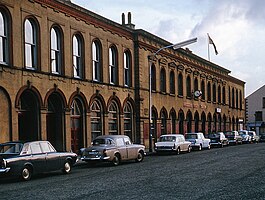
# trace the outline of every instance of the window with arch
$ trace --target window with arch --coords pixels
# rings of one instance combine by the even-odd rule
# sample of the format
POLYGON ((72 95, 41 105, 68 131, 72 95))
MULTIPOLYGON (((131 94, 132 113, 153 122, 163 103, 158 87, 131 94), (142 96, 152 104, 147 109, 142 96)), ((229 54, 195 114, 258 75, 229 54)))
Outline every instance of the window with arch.
POLYGON ((131 85, 132 80, 131 79, 131 55, 130 50, 129 52, 128 50, 124 52, 124 86, 130 87, 131 85))
POLYGON ((50 51, 51 55, 51 72, 57 74, 62 74, 62 34, 59 28, 55 26, 53 27, 52 28, 50 34, 50 42, 51 47, 50 51))
POLYGON ((235 92, 233 87, 232 89, 232 106, 231 104, 232 108, 235 108, 235 92))
POLYGON ((133 140, 135 139, 133 135, 133 111, 132 106, 128 101, 125 105, 123 110, 124 114, 124 134, 128 136, 133 140))
MULTIPOLYGON (((197 76, 194 80, 194 92, 199 90, 198 81, 197 76)), ((195 99, 197 99, 199 98, 194 96, 195 99)))
POLYGON ((222 102, 225 106, 226 102, 226 91, 225 86, 223 86, 222 91, 222 102))
POLYGON ((191 86, 191 80, 190 76, 187 76, 186 81, 186 89, 187 97, 190 98, 192 97, 191 86))
POLYGON ((221 88, 219 84, 218 89, 218 103, 221 103, 221 88))
POLYGON ((213 102, 216 102, 216 84, 214 82, 213 87, 213 91, 212 89, 213 95, 212 94, 213 97, 213 102))
POLYGON ((238 106, 239 102, 239 96, 237 88, 236 91, 236 109, 240 108, 239 107, 239 104, 238 106))
POLYGON ((151 87, 152 91, 156 91, 156 69, 154 63, 151 68, 151 87))
POLYGON ((113 46, 112 45, 109 49, 109 75, 110 83, 113 84, 117 85, 118 83, 118 58, 117 49, 113 46))
POLYGON ((207 101, 210 102, 211 100, 211 86, 210 82, 208 82, 207 87, 207 101))
POLYGON ((37 69, 38 59, 38 27, 36 22, 32 19, 29 18, 25 20, 24 25, 24 29, 25 53, 25 67, 29 69, 37 69))
POLYGON ((171 130, 172 134, 175 134, 176 132, 176 120, 177 120, 176 116, 176 112, 175 111, 171 111, 170 116, 171 126, 171 130))
POLYGON ((160 74, 160 91, 164 93, 166 93, 166 73, 164 68, 162 68, 160 74))
POLYGON ((93 140, 98 136, 102 135, 102 123, 103 115, 102 106, 100 102, 96 100, 91 104, 90 111, 91 109, 91 140, 93 140))
POLYGON ((179 96, 183 96, 183 77, 181 73, 179 73, 178 78, 178 94, 179 96))
POLYGON ((108 113, 109 134, 118 135, 119 131, 118 128, 118 124, 119 116, 118 107, 116 103, 114 102, 112 102, 109 107, 108 109, 109 115, 108 113))
POLYGON ((167 116, 165 111, 163 110, 161 113, 161 133, 162 135, 167 133, 167 116))
POLYGON ((229 86, 229 107, 233 106, 231 104, 231 90, 229 86))
POLYGON ((102 80, 102 66, 101 62, 102 64, 101 57, 102 53, 101 46, 99 42, 99 41, 95 40, 97 41, 93 41, 92 46, 92 56, 93 70, 92 68, 93 74, 93 81, 101 82, 102 80))
POLYGON ((201 93, 202 91, 201 99, 204 100, 205 100, 205 83, 203 79, 201 82, 201 93))
POLYGON ((77 34, 76 33, 73 37, 73 71, 74 77, 79 78, 83 78, 83 61, 82 42, 81 36, 77 34))
POLYGON ((171 71, 170 74, 170 94, 175 94, 175 76, 174 71, 171 71))
POLYGON ((1 10, 0 8, 0 63, 3 64, 9 64, 10 61, 8 60, 10 59, 9 57, 10 39, 10 26, 11 22, 9 17, 4 10, 1 10))
POLYGON ((240 89, 239 102, 240 100, 239 105, 240 110, 242 110, 242 93, 240 89))

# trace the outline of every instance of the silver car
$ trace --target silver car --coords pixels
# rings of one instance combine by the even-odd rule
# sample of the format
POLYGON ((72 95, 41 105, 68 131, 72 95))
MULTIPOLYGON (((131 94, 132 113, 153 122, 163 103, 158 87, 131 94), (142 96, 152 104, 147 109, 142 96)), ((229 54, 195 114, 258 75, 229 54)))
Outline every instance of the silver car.
POLYGON ((81 160, 90 163, 95 163, 103 161, 111 162, 115 166, 119 165, 121 161, 130 160, 136 160, 134 161, 139 162, 143 161, 145 154, 145 145, 133 144, 128 136, 124 135, 103 135, 95 138, 92 143, 92 146, 80 150, 81 154, 81 160))
POLYGON ((155 150, 157 153, 164 152, 176 152, 176 154, 180 154, 180 152, 185 152, 183 151, 190 152, 191 152, 191 142, 185 140, 184 136, 180 134, 166 134, 168 135, 164 135, 160 136, 159 140, 156 144, 155 142, 155 150))

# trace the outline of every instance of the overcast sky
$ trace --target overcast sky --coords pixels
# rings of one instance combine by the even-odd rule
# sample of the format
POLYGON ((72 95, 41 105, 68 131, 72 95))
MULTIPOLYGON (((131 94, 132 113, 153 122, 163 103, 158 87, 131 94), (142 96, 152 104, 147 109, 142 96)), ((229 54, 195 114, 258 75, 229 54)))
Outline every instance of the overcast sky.
POLYGON ((210 46, 210 61, 231 71, 231 75, 246 82, 245 89, 245 96, 247 96, 265 84, 265 0, 162 0, 72 0, 72 2, 78 5, 116 22, 121 24, 121 14, 131 12, 132 14, 132 21, 136 29, 143 29, 160 37, 172 43, 177 43, 194 37, 198 37, 198 42, 188 46, 193 53, 205 59, 208 59, 208 47, 207 32, 214 42, 219 53, 215 55, 213 45, 210 46))

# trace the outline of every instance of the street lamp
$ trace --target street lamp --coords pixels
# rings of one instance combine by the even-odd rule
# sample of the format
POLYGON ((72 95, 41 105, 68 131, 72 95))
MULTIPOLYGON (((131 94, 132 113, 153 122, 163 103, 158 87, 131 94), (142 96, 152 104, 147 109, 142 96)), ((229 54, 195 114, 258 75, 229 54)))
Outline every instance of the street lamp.
POLYGON ((174 44, 169 45, 161 48, 156 51, 152 56, 150 60, 149 73, 149 152, 152 152, 152 99, 151 95, 152 91, 152 77, 151 70, 153 61, 156 55, 161 51, 168 48, 174 48, 172 49, 176 50, 184 46, 197 42, 197 38, 193 38, 185 41, 174 44))

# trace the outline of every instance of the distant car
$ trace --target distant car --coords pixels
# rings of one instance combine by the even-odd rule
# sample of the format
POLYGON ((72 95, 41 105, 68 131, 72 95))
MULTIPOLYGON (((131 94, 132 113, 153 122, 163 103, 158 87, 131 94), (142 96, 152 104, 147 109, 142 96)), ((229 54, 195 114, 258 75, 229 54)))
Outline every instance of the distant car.
POLYGON ((90 163, 96 163, 104 161, 106 162, 110 162, 115 166, 119 165, 121 161, 132 160, 136 160, 134 161, 139 162, 143 161, 145 154, 145 146, 143 145, 137 144, 133 144, 128 136, 124 135, 103 135, 95 138, 92 143, 92 146, 80 150, 81 154, 81 160, 90 163))
POLYGON ((243 130, 239 131, 239 134, 242 138, 242 142, 245 143, 251 143, 251 136, 249 135, 247 130, 243 130))
POLYGON ((228 132, 224 132, 225 136, 228 138, 229 144, 242 144, 242 136, 239 135, 238 131, 226 131, 228 132))
POLYGON ((211 146, 217 146, 221 147, 225 146, 229 144, 229 142, 224 133, 222 132, 218 132, 216 133, 212 133, 208 135, 208 137, 211 141, 211 146))
POLYGON ((196 133, 186 133, 185 136, 186 141, 192 142, 191 143, 192 149, 195 149, 202 150, 202 148, 205 148, 210 149, 211 147, 210 143, 210 139, 204 137, 204 134, 200 132, 196 133))
POLYGON ((248 133, 251 138, 251 142, 256 143, 258 143, 260 141, 260 137, 257 135, 255 131, 248 131, 248 133))
POLYGON ((176 154, 180 154, 180 152, 191 152, 191 142, 185 140, 184 136, 180 134, 169 134, 165 135, 161 135, 157 143, 155 143, 155 150, 157 153, 166 152, 176 152, 176 154))
POLYGON ((24 181, 30 180, 33 174, 52 171, 61 170, 66 174, 70 173, 72 167, 76 162, 77 158, 77 154, 69 152, 57 152, 53 146, 47 141, 35 141, 26 143, 18 142, 12 142, 4 143, 0 144, 0 174, 3 176, 20 176, 24 181))

